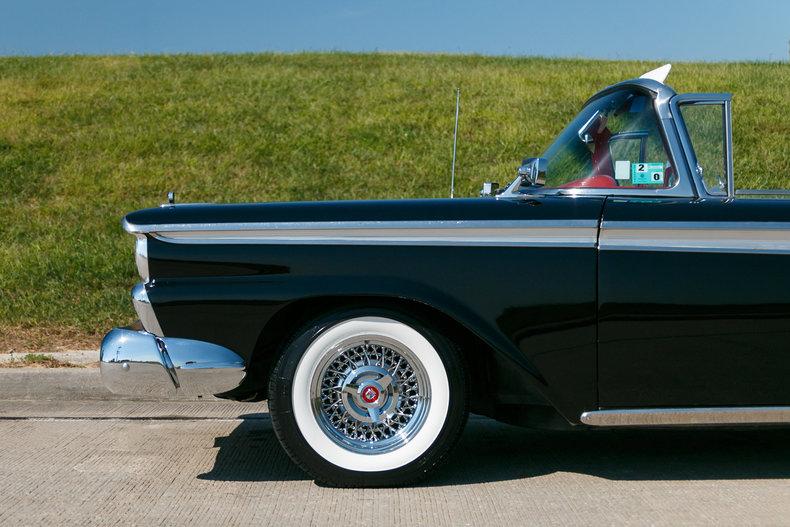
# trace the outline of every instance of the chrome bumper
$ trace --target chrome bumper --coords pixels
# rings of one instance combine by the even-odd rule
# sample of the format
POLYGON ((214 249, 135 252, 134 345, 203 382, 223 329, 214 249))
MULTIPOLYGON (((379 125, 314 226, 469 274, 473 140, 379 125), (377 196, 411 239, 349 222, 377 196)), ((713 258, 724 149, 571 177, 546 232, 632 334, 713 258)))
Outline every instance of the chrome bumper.
POLYGON ((245 363, 240 356, 224 347, 206 342, 186 339, 158 337, 150 333, 127 328, 116 328, 109 332, 102 341, 100 352, 100 367, 103 382, 110 391, 118 394, 169 397, 179 394, 195 396, 219 394, 238 387, 245 376, 245 363))

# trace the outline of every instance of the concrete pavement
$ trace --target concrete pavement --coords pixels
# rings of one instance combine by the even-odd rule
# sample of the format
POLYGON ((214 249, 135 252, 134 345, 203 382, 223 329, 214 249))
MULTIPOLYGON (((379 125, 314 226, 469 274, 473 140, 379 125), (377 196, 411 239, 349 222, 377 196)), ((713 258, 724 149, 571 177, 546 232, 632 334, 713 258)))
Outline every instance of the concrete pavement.
POLYGON ((318 486, 295 467, 276 443, 265 403, 234 403, 204 400, 171 402, 129 401, 103 395, 96 369, 42 370, 0 370, 0 525, 303 525, 720 525, 790 525, 790 429, 735 431, 599 431, 568 433, 524 430, 474 416, 449 464, 426 483, 414 488, 365 490, 331 489, 318 486))

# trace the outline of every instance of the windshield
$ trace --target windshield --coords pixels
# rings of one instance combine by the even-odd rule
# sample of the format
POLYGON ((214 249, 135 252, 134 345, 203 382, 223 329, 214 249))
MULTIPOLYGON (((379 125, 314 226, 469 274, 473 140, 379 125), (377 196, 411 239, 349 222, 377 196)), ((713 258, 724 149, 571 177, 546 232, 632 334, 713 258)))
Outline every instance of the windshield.
POLYGON ((587 105, 542 155, 547 161, 545 179, 537 181, 538 187, 526 184, 519 190, 529 192, 539 188, 650 188, 670 188, 677 184, 677 178, 672 169, 658 125, 651 99, 640 92, 629 90, 622 90, 600 98, 587 105))

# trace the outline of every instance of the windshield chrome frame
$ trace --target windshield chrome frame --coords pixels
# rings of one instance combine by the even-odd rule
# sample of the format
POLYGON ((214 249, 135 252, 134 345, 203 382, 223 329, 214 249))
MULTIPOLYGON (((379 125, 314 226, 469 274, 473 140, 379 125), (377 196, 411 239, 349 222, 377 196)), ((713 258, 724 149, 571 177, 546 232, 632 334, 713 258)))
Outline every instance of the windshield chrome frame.
POLYGON ((669 103, 678 96, 671 87, 651 79, 639 79, 624 81, 608 87, 595 94, 583 104, 582 110, 600 98, 621 90, 635 90, 651 97, 658 123, 658 127, 668 151, 667 153, 678 178, 678 183, 670 189, 584 188, 554 188, 534 187, 525 192, 517 191, 521 186, 520 176, 513 180, 497 198, 504 199, 521 199, 539 195, 596 196, 651 197, 676 197, 695 198, 699 197, 698 184, 692 178, 685 151, 682 136, 685 132, 685 128, 679 128, 669 103))

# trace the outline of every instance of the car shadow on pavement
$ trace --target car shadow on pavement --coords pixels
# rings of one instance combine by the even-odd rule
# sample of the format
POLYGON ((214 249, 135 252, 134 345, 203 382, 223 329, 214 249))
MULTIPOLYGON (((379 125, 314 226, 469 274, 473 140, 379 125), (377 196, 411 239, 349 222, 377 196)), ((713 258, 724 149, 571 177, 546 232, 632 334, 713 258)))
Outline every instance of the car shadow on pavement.
POLYGON ((215 438, 215 447, 218 451, 214 466, 209 472, 199 475, 197 479, 221 481, 284 481, 309 479, 310 478, 295 465, 281 447, 274 433, 268 412, 241 415, 242 422, 227 436, 215 438))
MULTIPOLYGON (((741 429, 607 430, 553 431, 526 429, 502 424, 480 416, 471 416, 465 432, 445 466, 423 484, 429 486, 468 484, 519 479, 560 472, 571 472, 614 480, 706 480, 790 478, 790 428, 741 429)), ((215 446, 219 448, 214 467, 199 479, 230 481, 259 481, 308 479, 278 445, 268 414, 242 415, 243 421, 230 435, 216 439, 215 446)))

